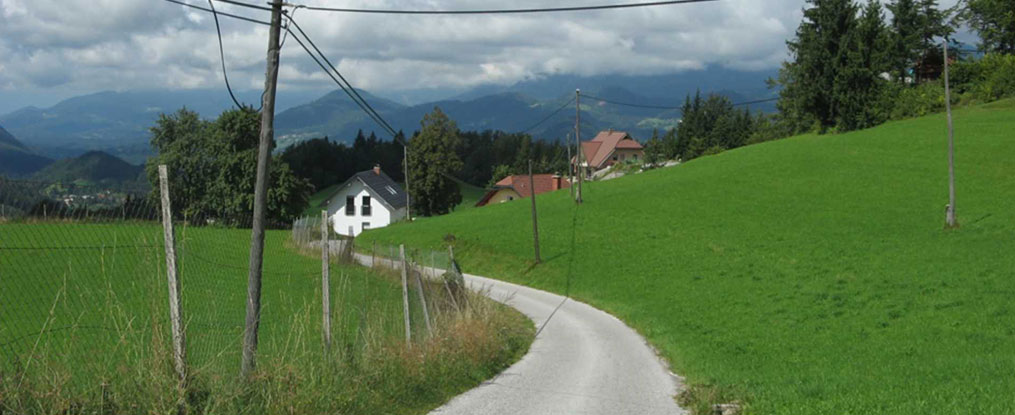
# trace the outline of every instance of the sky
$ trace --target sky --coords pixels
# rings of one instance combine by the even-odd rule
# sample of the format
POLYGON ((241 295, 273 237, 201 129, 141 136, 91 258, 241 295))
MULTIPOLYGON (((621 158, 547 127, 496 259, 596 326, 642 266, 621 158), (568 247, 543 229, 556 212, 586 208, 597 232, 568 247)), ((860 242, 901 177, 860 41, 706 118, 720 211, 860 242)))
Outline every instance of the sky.
MULTIPOLYGON (((802 17, 803 0, 722 0, 713 2, 587 12, 465 16, 373 15, 297 10, 294 18, 355 87, 383 94, 406 90, 464 90, 481 84, 512 84, 521 80, 553 74, 594 75, 610 74, 651 75, 678 73, 717 65, 738 70, 772 70, 788 57, 785 41, 792 36, 802 17)), ((221 88, 223 80, 214 20, 210 14, 160 0, 0 0, 0 113, 28 105, 48 106, 65 97, 106 90, 221 88)), ((268 28, 220 16, 227 71, 234 88, 244 90, 263 89, 268 28)), ((473 0, 290 0, 294 3, 321 6, 386 9, 450 9, 555 7, 636 2, 631 0, 519 0, 508 2, 473 0)), ((291 39, 283 47, 279 77, 279 90, 334 89, 332 82, 291 39)), ((269 12, 215 2, 217 10, 269 21, 269 12)), ((181 0, 207 8, 208 0, 181 0)), ((956 0, 942 0, 941 7, 952 6, 956 0)), ((243 0, 261 5, 267 1, 243 0)))

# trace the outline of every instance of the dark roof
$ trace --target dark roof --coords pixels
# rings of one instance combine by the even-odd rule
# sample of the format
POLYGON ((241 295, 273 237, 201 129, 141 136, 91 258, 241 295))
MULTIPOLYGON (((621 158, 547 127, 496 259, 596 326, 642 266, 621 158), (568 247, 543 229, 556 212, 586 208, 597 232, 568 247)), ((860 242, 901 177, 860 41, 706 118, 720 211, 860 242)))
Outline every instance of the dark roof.
POLYGON ((382 171, 376 172, 372 169, 357 173, 340 186, 337 189, 333 194, 328 196, 323 203, 326 204, 338 193, 344 189, 348 184, 356 180, 361 181, 365 186, 369 188, 386 204, 395 209, 400 209, 406 207, 407 195, 403 188, 382 171))

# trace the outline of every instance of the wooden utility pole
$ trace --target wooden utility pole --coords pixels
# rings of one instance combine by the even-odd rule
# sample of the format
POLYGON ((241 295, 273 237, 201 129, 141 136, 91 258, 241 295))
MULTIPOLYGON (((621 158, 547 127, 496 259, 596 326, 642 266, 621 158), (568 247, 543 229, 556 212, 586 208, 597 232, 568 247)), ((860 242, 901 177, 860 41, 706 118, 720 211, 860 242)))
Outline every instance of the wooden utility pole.
POLYGON ((260 318, 261 286, 263 258, 266 199, 270 158, 270 149, 273 138, 274 109, 279 62, 279 44, 282 4, 282 0, 273 0, 271 4, 272 10, 271 24, 269 34, 265 88, 262 104, 261 119, 252 224, 252 235, 249 262, 248 289, 245 324, 242 350, 241 377, 246 378, 255 368, 255 361, 258 342, 258 333, 260 318))
POLYGON ((403 302, 404 322, 406 343, 411 345, 411 332, 409 307, 407 274, 408 270, 404 244, 402 244, 399 249, 401 264, 401 279, 403 295, 403 302))
POLYGON ((533 231, 533 238, 535 261, 537 264, 541 262, 539 244, 539 240, 536 205, 536 189, 534 183, 534 178, 532 170, 532 160, 530 159, 528 164, 531 199, 531 207, 533 231))
POLYGON ((954 140, 953 125, 950 101, 949 72, 948 51, 948 42, 947 39, 943 42, 945 99, 947 117, 948 137, 949 188, 949 203, 946 209, 946 222, 948 228, 957 227, 956 212, 955 187, 954 162, 954 140))
POLYGON ((164 233, 164 243, 166 262, 171 328, 175 369, 180 379, 181 387, 186 381, 185 350, 185 335, 182 325, 182 315, 180 296, 180 289, 177 271, 175 248, 175 238, 171 212, 171 207, 168 186, 167 165, 159 165, 158 170, 161 196, 162 218, 164 233))
POLYGON ((577 184, 576 197, 575 199, 578 204, 582 203, 582 187, 584 174, 584 170, 581 165, 583 152, 581 148, 580 131, 580 89, 576 89, 576 121, 575 126, 576 148, 576 168, 577 184))
POLYGON ((410 198, 409 189, 409 171, 408 164, 407 147, 408 149, 407 143, 403 147, 404 174, 406 187, 405 189, 406 195, 406 219, 411 222, 412 221, 411 214, 410 198))
MULTIPOLYGON (((573 175, 574 171, 574 164, 569 164, 572 163, 572 160, 570 142, 570 134, 567 134, 565 141, 567 150, 567 154, 569 165, 568 180, 569 186, 569 191, 572 198, 574 198, 574 179, 573 175)), ((574 162, 576 164, 576 158, 574 162)))
POLYGON ((322 265, 322 325, 324 342, 326 352, 330 350, 331 343, 330 300, 330 283, 329 266, 330 242, 328 224, 327 210, 321 210, 321 216, 322 220, 321 227, 321 239, 322 247, 321 251, 322 265))

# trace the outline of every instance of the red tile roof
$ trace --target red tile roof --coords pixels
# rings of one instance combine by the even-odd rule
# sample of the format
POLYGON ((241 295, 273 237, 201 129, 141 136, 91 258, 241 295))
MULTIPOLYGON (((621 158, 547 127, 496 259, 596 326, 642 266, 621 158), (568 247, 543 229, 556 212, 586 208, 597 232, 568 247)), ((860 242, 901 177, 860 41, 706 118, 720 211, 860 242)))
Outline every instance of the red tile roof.
MULTIPOLYGON (((521 197, 525 198, 531 196, 530 180, 528 175, 515 175, 506 177, 495 184, 494 189, 488 191, 486 195, 478 202, 476 206, 484 206, 495 193, 503 188, 510 188, 516 191, 521 197)), ((535 174, 533 177, 537 196, 539 194, 571 187, 567 178, 552 174, 535 174)))
POLYGON ((628 149, 642 149, 643 147, 636 141, 631 138, 626 132, 609 130, 607 131, 602 131, 594 138, 590 141, 582 143, 583 154, 589 166, 596 168, 600 167, 607 161, 609 157, 617 148, 628 149))

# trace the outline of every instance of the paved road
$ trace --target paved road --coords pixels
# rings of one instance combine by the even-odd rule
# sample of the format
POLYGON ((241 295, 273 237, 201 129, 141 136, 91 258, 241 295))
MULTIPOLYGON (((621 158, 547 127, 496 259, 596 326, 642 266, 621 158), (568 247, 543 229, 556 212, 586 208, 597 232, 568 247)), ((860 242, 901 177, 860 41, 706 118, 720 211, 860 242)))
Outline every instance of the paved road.
POLYGON ((532 319, 542 330, 535 339, 528 354, 498 376, 455 398, 431 414, 640 414, 685 414, 672 399, 677 389, 677 381, 669 372, 640 335, 613 316, 585 304, 543 291, 477 276, 466 275, 467 282, 473 287, 488 290, 490 298, 507 303, 532 319))
MULTIPOLYGON (((529 351, 522 359, 494 378, 457 397, 431 413, 443 415, 456 414, 480 415, 517 414, 522 415, 585 414, 624 415, 685 414, 673 401, 679 384, 640 335, 613 316, 585 304, 543 291, 496 280, 465 274, 466 282, 474 289, 481 290, 495 300, 504 302, 528 316, 540 330, 529 351)), ((370 266, 371 257, 357 254, 357 261, 370 266)), ((386 266, 399 266, 384 260, 386 266)))

